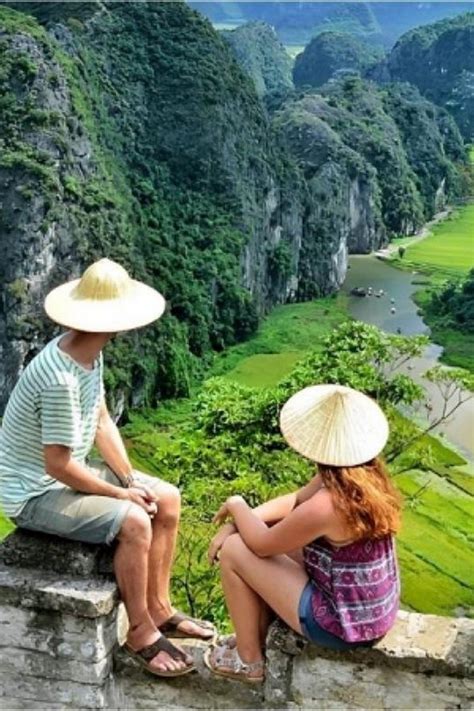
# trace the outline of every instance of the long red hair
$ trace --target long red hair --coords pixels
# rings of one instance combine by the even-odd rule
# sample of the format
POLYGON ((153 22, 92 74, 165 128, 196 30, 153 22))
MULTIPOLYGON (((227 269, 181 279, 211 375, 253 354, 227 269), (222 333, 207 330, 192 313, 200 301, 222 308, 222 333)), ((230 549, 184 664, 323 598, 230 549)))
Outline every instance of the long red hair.
POLYGON ((326 489, 330 492, 336 510, 341 513, 353 533, 355 539, 368 538, 379 538, 389 534, 394 534, 399 530, 402 500, 401 496, 391 481, 382 460, 378 457, 368 462, 354 467, 339 467, 318 464, 318 468, 326 489))

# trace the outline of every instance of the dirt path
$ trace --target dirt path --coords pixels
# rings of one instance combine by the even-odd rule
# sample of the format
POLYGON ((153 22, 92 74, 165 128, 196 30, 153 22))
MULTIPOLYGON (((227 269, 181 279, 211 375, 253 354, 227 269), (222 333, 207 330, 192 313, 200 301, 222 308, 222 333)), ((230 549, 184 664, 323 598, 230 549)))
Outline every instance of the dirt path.
MULTIPOLYGON (((424 225, 413 237, 409 238, 410 240, 407 244, 402 246, 408 247, 424 239, 430 235, 432 227, 448 217, 452 213, 452 208, 448 208, 436 214, 433 219, 424 225)), ((373 252, 375 256, 381 259, 388 259, 398 253, 399 245, 390 244, 385 248, 373 252)))

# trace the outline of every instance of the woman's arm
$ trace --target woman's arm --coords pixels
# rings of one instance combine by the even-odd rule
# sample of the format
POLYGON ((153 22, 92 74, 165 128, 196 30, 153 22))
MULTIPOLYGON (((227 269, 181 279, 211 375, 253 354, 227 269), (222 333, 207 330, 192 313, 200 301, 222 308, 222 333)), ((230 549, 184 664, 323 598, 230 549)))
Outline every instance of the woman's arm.
POLYGON ((316 538, 325 534, 333 523, 334 513, 330 496, 320 494, 307 499, 281 521, 270 528, 258 518, 242 497, 238 496, 230 497, 217 516, 231 515, 240 535, 248 547, 255 553, 261 557, 265 557, 284 553, 302 547, 316 538))
POLYGON ((273 499, 260 505, 253 509, 254 514, 262 521, 266 523, 273 523, 281 520, 291 513, 296 507, 313 496, 322 487, 322 481, 319 473, 307 484, 296 491, 273 499))
MULTIPOLYGON (((265 524, 269 523, 274 524, 288 516, 297 507, 312 497, 322 486, 322 481, 320 475, 316 475, 308 484, 296 491, 273 499, 258 506, 252 510, 255 517, 265 524)), ((218 559, 219 552, 226 539, 238 530, 234 523, 230 522, 222 526, 212 539, 208 551, 208 559, 211 565, 218 559)))

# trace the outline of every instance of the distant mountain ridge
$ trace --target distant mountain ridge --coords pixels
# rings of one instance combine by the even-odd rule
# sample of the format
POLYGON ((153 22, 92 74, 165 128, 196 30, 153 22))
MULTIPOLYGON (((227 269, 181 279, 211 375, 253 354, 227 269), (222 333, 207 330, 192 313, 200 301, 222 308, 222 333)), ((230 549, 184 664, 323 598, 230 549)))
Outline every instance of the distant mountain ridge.
POLYGON ((371 43, 391 47, 398 38, 409 29, 468 11, 474 7, 472 2, 427 2, 422 3, 406 2, 338 2, 334 3, 322 2, 202 2, 190 0, 189 4, 214 22, 233 26, 250 21, 263 21, 273 26, 281 40, 286 44, 305 45, 317 34, 324 31, 344 31, 362 37, 371 43))

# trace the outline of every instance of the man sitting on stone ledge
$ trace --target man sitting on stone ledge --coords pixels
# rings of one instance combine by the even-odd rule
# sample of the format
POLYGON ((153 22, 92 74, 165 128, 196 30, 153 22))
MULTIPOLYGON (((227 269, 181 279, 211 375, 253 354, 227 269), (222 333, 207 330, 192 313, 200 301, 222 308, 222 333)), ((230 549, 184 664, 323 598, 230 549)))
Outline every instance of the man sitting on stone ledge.
POLYGON ((102 378, 102 349, 116 333, 143 326, 159 318, 165 310, 165 300, 156 290, 132 279, 121 266, 103 258, 88 268, 81 278, 56 287, 46 298, 45 309, 50 318, 70 330, 51 341, 26 367, 12 393, 5 412, 0 439, 0 500, 4 511, 18 526, 88 543, 109 543, 118 538, 114 561, 115 574, 130 622, 126 649, 150 671, 158 676, 178 676, 194 670, 192 658, 163 635, 170 632, 175 637, 214 638, 215 631, 212 625, 177 612, 170 604, 169 585, 180 512, 180 494, 174 486, 133 470, 120 434, 107 409, 102 378), (98 469, 88 466, 87 459, 94 442, 106 464, 98 469))

